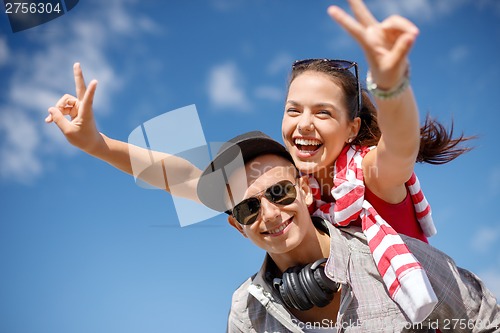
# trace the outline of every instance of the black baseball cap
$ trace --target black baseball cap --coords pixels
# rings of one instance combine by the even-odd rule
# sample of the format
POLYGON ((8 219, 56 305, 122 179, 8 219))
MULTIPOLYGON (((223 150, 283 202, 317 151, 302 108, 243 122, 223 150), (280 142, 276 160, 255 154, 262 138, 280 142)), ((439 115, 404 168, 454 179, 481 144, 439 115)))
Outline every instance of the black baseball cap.
MULTIPOLYGON (((283 145, 262 132, 258 131, 251 131, 235 137, 223 144, 215 157, 200 177, 197 188, 197 195, 201 202, 206 206, 216 211, 225 212, 232 209, 232 205, 237 203, 228 203, 227 198, 230 197, 229 178, 234 171, 243 167, 249 161, 261 155, 272 154, 283 157, 293 163, 292 157, 283 145)), ((246 185, 246 179, 243 180, 246 185)))

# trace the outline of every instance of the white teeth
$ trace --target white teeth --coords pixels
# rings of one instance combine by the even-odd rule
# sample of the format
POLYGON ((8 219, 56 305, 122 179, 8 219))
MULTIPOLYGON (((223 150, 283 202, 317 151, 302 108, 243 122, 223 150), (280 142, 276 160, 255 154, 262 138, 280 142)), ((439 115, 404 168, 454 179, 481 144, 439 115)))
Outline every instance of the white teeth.
POLYGON ((295 144, 298 145, 313 145, 317 146, 322 144, 319 140, 309 139, 298 138, 296 139, 295 140, 295 144))
POLYGON ((285 223, 279 226, 278 228, 268 231, 269 234, 275 234, 280 232, 284 230, 291 222, 291 220, 290 220, 285 223))

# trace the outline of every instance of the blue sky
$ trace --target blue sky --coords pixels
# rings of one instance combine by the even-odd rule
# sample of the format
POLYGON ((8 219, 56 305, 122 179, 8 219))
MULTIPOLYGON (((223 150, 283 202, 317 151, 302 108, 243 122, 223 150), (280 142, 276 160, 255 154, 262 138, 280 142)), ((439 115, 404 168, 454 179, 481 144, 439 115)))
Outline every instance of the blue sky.
MULTIPOLYGON (((0 16, 0 332, 18 333, 107 332, 223 332, 233 290, 260 267, 264 253, 227 225, 224 215, 181 229, 170 194, 138 187, 133 178, 69 146, 54 125, 45 125, 46 110, 64 93, 74 93, 72 63, 80 61, 87 79, 99 79, 95 103, 95 113, 100 131, 124 141, 137 126, 163 113, 195 103, 207 141, 223 141, 243 132, 258 129, 279 140, 286 80, 292 60, 316 57, 344 58, 359 61, 361 74, 368 69, 358 46, 325 14, 330 1, 211 0, 207 1, 81 1, 71 12, 41 26, 13 35, 5 13, 0 16)), ((500 296, 500 222, 497 211, 500 198, 500 160, 497 141, 500 110, 498 79, 500 72, 500 4, 495 0, 389 0, 367 2, 379 19, 398 12, 417 23, 421 33, 411 54, 412 82, 423 118, 428 113, 449 125, 453 119, 456 133, 478 136, 473 151, 445 166, 418 165, 417 172, 432 208, 438 232, 429 242, 453 257, 458 264, 475 272, 500 296)), ((186 125, 181 136, 169 139, 181 142, 191 135, 186 125)))

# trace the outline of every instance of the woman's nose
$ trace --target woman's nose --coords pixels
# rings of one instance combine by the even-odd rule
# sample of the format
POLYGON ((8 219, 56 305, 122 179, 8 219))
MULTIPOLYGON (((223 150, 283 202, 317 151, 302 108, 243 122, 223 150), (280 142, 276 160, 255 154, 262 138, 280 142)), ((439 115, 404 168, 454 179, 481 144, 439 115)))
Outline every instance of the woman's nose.
POLYGON ((314 126, 313 121, 311 116, 307 114, 303 114, 300 119, 297 126, 300 133, 301 132, 308 132, 313 130, 314 128, 314 126))

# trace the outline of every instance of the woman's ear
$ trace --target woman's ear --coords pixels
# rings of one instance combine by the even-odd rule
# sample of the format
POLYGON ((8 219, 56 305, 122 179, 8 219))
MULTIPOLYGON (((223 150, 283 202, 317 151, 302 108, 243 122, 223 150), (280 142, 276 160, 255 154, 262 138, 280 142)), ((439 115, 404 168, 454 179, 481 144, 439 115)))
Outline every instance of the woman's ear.
POLYGON ((233 217, 235 216, 229 215, 228 217, 228 221, 230 225, 236 229, 246 238, 247 238, 246 234, 243 228, 239 222, 233 217))
POLYGON ((360 129, 361 123, 361 118, 359 117, 357 117, 353 119, 350 125, 350 135, 349 137, 354 139, 358 134, 360 129))
POLYGON ((304 201, 307 206, 311 205, 313 202, 313 198, 314 200, 312 193, 309 183, 309 176, 305 175, 304 175, 299 178, 300 189, 302 192, 303 197, 304 195, 304 201))

